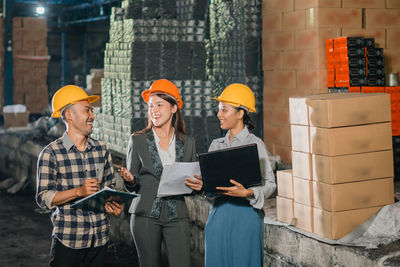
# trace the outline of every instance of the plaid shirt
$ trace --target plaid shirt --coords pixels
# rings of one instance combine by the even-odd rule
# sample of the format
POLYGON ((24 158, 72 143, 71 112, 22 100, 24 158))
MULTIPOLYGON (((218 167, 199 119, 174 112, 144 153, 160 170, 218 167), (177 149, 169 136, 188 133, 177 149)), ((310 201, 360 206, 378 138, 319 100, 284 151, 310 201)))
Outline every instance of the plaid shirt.
POLYGON ((109 215, 80 209, 75 209, 70 207, 76 199, 56 207, 51 204, 56 193, 62 191, 73 189, 81 186, 86 178, 101 178, 101 189, 105 186, 114 187, 115 183, 110 152, 104 143, 93 139, 89 137, 86 148, 84 152, 79 151, 65 132, 62 137, 54 141, 44 148, 39 156, 37 171, 37 186, 36 201, 41 208, 56 208, 51 217, 54 228, 52 236, 55 236, 64 245, 71 248, 77 249, 102 246, 108 242, 109 234, 109 215))

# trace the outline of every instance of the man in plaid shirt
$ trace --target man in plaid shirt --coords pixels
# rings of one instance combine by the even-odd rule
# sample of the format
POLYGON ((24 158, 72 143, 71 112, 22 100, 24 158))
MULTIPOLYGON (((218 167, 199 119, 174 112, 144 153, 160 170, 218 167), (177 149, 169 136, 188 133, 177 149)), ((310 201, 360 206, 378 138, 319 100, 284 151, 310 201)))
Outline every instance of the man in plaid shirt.
POLYGON ((67 126, 67 130, 62 137, 52 142, 43 149, 38 160, 36 201, 41 208, 55 209, 51 216, 53 227, 50 266, 82 266, 104 266, 104 259, 106 251, 106 247, 109 237, 109 214, 117 216, 122 212, 122 205, 112 201, 105 204, 106 213, 71 208, 71 204, 78 199, 92 194, 105 186, 113 187, 115 183, 110 152, 104 143, 89 137, 92 131, 94 117, 91 104, 100 98, 96 96, 88 96, 81 88, 71 85, 67 85, 58 90, 52 98, 53 118, 62 117, 67 126))

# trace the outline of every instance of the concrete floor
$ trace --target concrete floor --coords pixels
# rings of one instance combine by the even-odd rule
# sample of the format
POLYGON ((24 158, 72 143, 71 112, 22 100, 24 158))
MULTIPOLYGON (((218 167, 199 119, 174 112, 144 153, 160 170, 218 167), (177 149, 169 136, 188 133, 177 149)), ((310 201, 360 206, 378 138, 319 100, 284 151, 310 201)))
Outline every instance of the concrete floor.
MULTIPOLYGON (((47 266, 49 259, 50 239, 52 228, 50 220, 50 214, 41 214, 35 211, 38 207, 35 202, 33 194, 21 194, 13 195, 0 192, 0 266, 9 266, 32 267, 47 266)), ((133 248, 128 248, 124 245, 116 244, 111 241, 108 248, 108 252, 106 260, 106 266, 111 267, 118 266, 122 267, 126 266, 133 267, 138 266, 136 252, 133 248)))

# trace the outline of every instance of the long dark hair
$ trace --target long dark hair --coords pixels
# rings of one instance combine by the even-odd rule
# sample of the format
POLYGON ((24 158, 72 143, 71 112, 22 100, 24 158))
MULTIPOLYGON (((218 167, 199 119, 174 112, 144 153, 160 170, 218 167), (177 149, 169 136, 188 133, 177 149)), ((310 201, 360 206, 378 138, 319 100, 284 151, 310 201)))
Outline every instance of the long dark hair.
MULTIPOLYGON (((177 106, 177 110, 174 114, 171 122, 172 126, 175 130, 176 137, 183 143, 184 141, 182 135, 186 135, 186 129, 185 122, 182 115, 177 102, 173 97, 167 94, 161 93, 156 93, 152 94, 155 95, 170 103, 172 107, 173 106, 175 105, 177 106)), ((138 131, 133 133, 133 135, 143 134, 147 133, 152 129, 153 125, 152 121, 151 120, 149 115, 148 117, 148 123, 146 127, 141 130, 138 131)))
POLYGON ((237 107, 236 110, 238 111, 243 110, 244 113, 243 118, 243 122, 246 127, 247 125, 248 130, 251 131, 255 128, 255 127, 254 123, 249 115, 248 111, 246 109, 239 107, 237 107))

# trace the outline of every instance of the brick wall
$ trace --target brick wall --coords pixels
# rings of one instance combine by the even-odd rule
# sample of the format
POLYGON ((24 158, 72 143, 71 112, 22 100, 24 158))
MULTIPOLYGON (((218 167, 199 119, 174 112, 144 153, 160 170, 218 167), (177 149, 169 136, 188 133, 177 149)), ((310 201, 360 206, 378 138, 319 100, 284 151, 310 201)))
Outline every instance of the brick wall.
POLYGON ((400 72, 400 1, 396 0, 263 0, 263 60, 264 82, 264 140, 268 148, 272 153, 280 155, 284 162, 291 163, 291 146, 289 121, 288 98, 294 96, 302 96, 328 92, 325 50, 325 39, 343 36, 352 36, 371 37, 375 38, 376 47, 384 48, 385 64, 386 73, 400 72))

